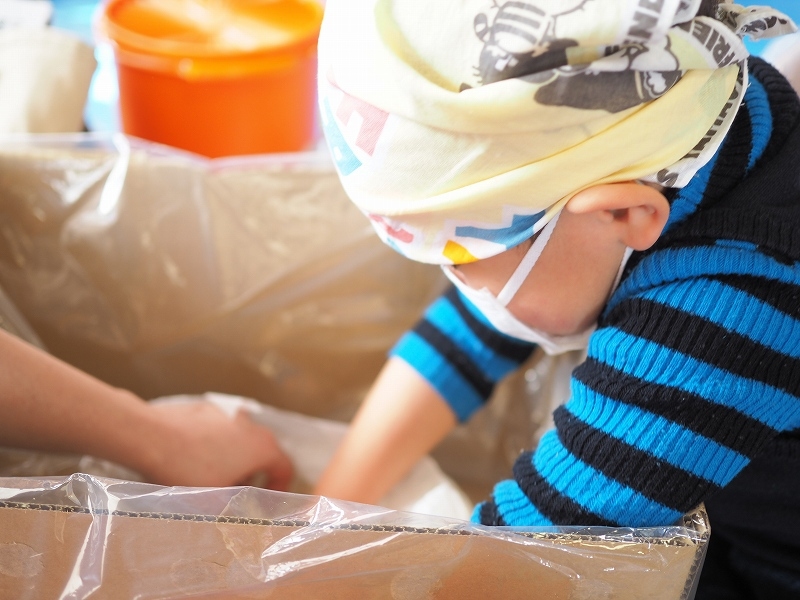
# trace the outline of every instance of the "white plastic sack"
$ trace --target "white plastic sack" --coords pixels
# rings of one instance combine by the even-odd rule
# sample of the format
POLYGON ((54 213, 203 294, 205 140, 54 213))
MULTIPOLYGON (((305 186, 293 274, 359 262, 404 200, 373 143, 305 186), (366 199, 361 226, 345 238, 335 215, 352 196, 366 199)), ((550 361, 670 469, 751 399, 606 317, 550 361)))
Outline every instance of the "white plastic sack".
MULTIPOLYGON (((349 428, 345 423, 312 417, 298 413, 282 410, 240 397, 216 393, 208 393, 201 396, 174 396, 157 399, 152 402, 190 402, 203 401, 210 402, 233 418, 239 410, 247 410, 254 421, 268 428, 275 436, 277 441, 293 462, 295 469, 295 480, 290 488, 291 492, 309 494, 322 474, 349 428)), ((424 457, 406 478, 399 483, 377 504, 395 510, 468 520, 472 511, 472 503, 450 478, 446 476, 432 458, 424 457)))
MULTIPOLYGON (((299 494, 310 494, 344 436, 348 427, 346 423, 313 417, 268 406, 250 399, 219 393, 208 393, 201 396, 191 395, 166 396, 151 401, 158 403, 181 402, 210 402, 233 418, 239 410, 246 410, 255 422, 268 428, 291 460, 295 469, 295 476, 288 491, 299 494)), ((404 480, 399 483, 377 504, 389 509, 465 520, 469 520, 473 505, 456 483, 442 471, 434 458, 424 457, 404 480)), ((91 475, 133 481, 143 481, 139 474, 119 465, 89 456, 56 455, 0 448, 0 477, 43 477, 84 473, 91 475)), ((253 480, 253 486, 265 483, 253 480)))

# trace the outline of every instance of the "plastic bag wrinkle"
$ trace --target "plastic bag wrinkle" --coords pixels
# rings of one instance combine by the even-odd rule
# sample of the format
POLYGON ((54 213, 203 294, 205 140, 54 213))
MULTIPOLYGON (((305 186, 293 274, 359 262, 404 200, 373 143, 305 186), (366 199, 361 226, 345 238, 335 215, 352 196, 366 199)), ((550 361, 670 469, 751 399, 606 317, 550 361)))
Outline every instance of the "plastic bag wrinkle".
POLYGON ((346 198, 328 156, 316 153, 208 160, 124 136, 83 135, 11 137, 0 138, 0 214, 0 284, 52 353, 94 375, 149 398, 176 393, 199 393, 212 389, 248 397, 319 416, 348 419, 385 359, 386 351, 445 286, 437 270, 407 262, 373 237, 366 219, 346 198))
MULTIPOLYGON (((443 288, 439 271, 407 261, 376 240, 363 216, 348 201, 328 160, 315 153, 209 161, 123 136, 76 135, 5 138, 0 141, 0 286, 47 350, 99 377, 150 398, 215 389, 320 417, 348 419, 385 359, 385 352, 443 288)), ((168 488, 130 481, 135 475, 89 457, 15 457, 0 472, 41 476, 0 479, 0 548, 24 543, 40 554, 44 569, 27 578, 13 597, 40 597, 44 585, 57 598, 158 598, 192 596, 258 598, 479 598, 540 592, 554 598, 689 598, 708 535, 705 516, 698 511, 676 526, 650 529, 542 528, 533 530, 485 528, 454 519, 249 488, 168 488), (45 477, 88 470, 105 476, 45 477)), ((535 356, 518 373, 503 383, 487 407, 436 451, 440 463, 475 500, 483 497, 492 483, 506 476, 520 448, 533 446, 558 395, 553 374, 571 367, 535 356)), ((0 574, 0 587, 18 581, 0 574)))

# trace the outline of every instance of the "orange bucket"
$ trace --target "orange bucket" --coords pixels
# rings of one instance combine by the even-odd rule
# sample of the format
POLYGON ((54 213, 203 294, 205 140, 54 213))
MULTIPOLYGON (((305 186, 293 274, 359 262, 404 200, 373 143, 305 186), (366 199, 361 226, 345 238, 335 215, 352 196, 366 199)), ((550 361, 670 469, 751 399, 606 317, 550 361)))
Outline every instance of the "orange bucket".
POLYGON ((315 0, 109 0, 102 6, 98 19, 98 33, 113 45, 119 82, 121 124, 125 133, 211 157, 304 150, 313 144, 315 127, 316 44, 324 8, 315 0))

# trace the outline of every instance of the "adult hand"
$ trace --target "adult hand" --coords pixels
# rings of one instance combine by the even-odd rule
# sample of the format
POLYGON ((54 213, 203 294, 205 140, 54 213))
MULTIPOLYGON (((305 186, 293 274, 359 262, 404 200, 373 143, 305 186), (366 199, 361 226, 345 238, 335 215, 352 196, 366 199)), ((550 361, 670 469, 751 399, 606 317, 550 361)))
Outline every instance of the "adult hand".
POLYGON ((288 488, 293 476, 292 462, 279 446, 270 431, 252 421, 245 411, 239 410, 233 419, 216 406, 206 402, 175 402, 148 405, 159 426, 152 428, 152 437, 148 442, 152 451, 148 466, 141 468, 142 475, 150 481, 161 484, 206 487, 252 484, 254 480, 265 479, 264 487, 284 491, 288 488))
POLYGON ((256 476, 264 474, 268 488, 286 490, 294 473, 291 462, 279 447, 270 431, 254 423, 241 410, 234 419, 212 404, 203 402, 153 404, 146 402, 129 391, 113 387, 5 332, 0 330, 0 410, 0 445, 34 450, 96 456, 130 468, 154 483, 204 487, 226 486, 248 483, 256 476))

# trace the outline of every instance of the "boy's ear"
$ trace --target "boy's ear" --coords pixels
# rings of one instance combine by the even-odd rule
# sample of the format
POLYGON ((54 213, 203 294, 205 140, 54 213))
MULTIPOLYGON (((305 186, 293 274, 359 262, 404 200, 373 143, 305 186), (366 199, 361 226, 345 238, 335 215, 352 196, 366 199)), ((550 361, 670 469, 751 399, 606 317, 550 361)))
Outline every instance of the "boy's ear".
POLYGON ((661 234, 669 216, 670 208, 669 203, 663 193, 654 187, 631 181, 619 183, 597 185, 581 191, 571 198, 565 207, 570 213, 592 215, 610 227, 610 232, 628 247, 641 251, 653 245, 661 234))

